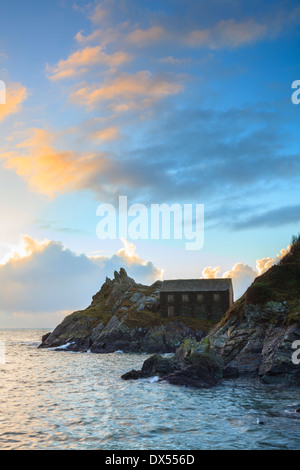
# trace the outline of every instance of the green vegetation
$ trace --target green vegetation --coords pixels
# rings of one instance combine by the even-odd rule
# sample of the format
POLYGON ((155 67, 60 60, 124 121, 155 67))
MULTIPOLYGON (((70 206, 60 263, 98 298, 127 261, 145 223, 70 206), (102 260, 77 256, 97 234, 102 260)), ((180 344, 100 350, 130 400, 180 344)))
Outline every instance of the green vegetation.
POLYGON ((221 320, 220 325, 224 325, 228 319, 234 317, 241 318, 244 314, 245 306, 249 304, 262 305, 271 300, 275 302, 280 302, 287 301, 288 314, 284 322, 287 325, 295 322, 300 324, 300 235, 293 236, 290 251, 282 258, 278 264, 273 266, 261 276, 257 277, 251 286, 247 290, 245 294, 237 301, 233 305, 227 312, 223 319, 221 320))
POLYGON ((263 304, 267 302, 272 299, 272 293, 273 295, 272 289, 268 286, 260 282, 256 282, 251 285, 247 290, 245 296, 245 300, 246 304, 263 304))

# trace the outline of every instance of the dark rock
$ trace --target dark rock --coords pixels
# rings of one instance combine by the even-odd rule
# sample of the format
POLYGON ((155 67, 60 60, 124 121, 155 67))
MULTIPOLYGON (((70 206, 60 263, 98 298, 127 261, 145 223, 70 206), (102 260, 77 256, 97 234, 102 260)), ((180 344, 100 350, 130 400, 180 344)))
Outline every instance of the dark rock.
POLYGON ((164 381, 165 380, 172 384, 176 385, 180 385, 192 387, 203 388, 210 388, 216 386, 218 383, 218 381, 212 372, 208 364, 202 364, 200 367, 198 363, 194 365, 190 365, 172 373, 164 377, 164 381))
POLYGON ((223 378, 226 379, 238 378, 239 376, 239 371, 237 367, 233 367, 233 366, 228 365, 224 368, 223 373, 223 378))
POLYGON ((42 343, 43 343, 48 339, 51 334, 51 332, 48 333, 42 336, 42 343))
POLYGON ((158 354, 156 354, 147 359, 144 363, 141 371, 144 377, 149 377, 158 375, 160 377, 170 373, 177 367, 173 357, 169 358, 164 357, 158 354))
POLYGON ((162 377, 170 373, 175 370, 177 366, 175 362, 174 363, 174 358, 166 358, 158 354, 156 354, 144 361, 141 371, 132 370, 124 374, 121 378, 125 380, 133 379, 134 380, 141 378, 144 378, 156 376, 162 377))
POLYGON ((122 375, 121 378, 124 380, 136 380, 142 378, 142 376, 141 371, 137 371, 133 369, 133 370, 130 371, 122 375))
POLYGON ((208 347, 204 343, 200 344, 193 340, 185 340, 172 358, 166 358, 160 355, 153 355, 145 361, 140 371, 133 370, 121 377, 125 380, 155 376, 159 376, 160 378, 172 384, 188 386, 200 388, 210 388, 217 385, 222 377, 223 363, 222 359, 213 353, 208 351, 208 347))

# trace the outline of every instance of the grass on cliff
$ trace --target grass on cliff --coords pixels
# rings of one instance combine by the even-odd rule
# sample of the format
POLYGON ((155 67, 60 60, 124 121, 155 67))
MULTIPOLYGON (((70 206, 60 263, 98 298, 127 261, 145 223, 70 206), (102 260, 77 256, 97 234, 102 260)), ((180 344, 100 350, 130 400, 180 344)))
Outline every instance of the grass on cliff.
POLYGON ((212 323, 206 320, 192 318, 178 317, 173 317, 167 318, 161 317, 160 312, 153 312, 145 310, 138 312, 134 309, 129 310, 126 318, 124 322, 128 327, 132 329, 138 327, 144 328, 145 327, 153 327, 165 325, 171 323, 181 323, 195 330, 201 330, 207 333, 213 325, 212 323))
POLYGON ((293 236, 290 251, 282 258, 278 264, 271 267, 268 271, 257 277, 241 298, 237 300, 227 312, 221 321, 220 326, 224 325, 229 318, 242 318, 244 313, 245 306, 249 304, 262 305, 269 301, 280 302, 287 301, 288 313, 284 323, 288 325, 295 322, 300 324, 300 235, 293 236))
POLYGON ((137 328, 158 327, 173 322, 179 322, 191 328, 208 332, 213 325, 210 321, 192 318, 177 317, 167 318, 163 318, 158 311, 152 312, 147 309, 137 312, 129 298, 135 293, 140 293, 149 296, 155 292, 160 286, 160 281, 158 281, 151 286, 143 286, 139 284, 126 289, 128 292, 128 298, 123 300, 116 312, 112 313, 112 308, 115 302, 114 298, 110 298, 111 292, 111 285, 109 283, 104 283, 99 292, 93 296, 93 300, 90 306, 79 313, 90 321, 91 328, 95 327, 100 321, 105 327, 113 316, 117 315, 120 320, 126 315, 123 323, 132 329, 137 328), (120 310, 125 307, 128 310, 120 310))
MULTIPOLYGON (((76 313, 78 315, 83 319, 89 319, 91 328, 95 327, 100 321, 105 327, 114 315, 117 315, 119 319, 126 315, 124 322, 130 329, 137 328, 158 327, 172 322, 181 323, 193 329, 208 332, 213 325, 210 321, 200 319, 180 317, 162 318, 159 312, 152 312, 148 310, 136 311, 136 310, 129 301, 122 303, 121 307, 127 306, 128 310, 127 311, 112 313, 110 309, 112 305, 106 305, 106 299, 103 299, 96 304, 98 305, 91 306, 84 310, 76 313)), ((70 321, 75 314, 72 314, 67 321, 70 321)))

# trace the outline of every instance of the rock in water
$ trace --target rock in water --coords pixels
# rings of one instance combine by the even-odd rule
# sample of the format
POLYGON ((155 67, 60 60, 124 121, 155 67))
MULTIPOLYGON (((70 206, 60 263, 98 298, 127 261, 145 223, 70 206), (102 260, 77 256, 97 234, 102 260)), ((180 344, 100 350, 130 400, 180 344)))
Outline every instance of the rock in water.
POLYGON ((154 376, 159 376, 160 380, 164 380, 175 385, 179 385, 190 386, 200 388, 210 388, 218 384, 222 377, 223 363, 222 359, 209 351, 205 343, 198 343, 194 340, 185 340, 176 353, 174 357, 170 358, 166 358, 159 355, 152 356, 145 361, 140 371, 133 370, 121 377, 125 380, 142 378, 154 376))

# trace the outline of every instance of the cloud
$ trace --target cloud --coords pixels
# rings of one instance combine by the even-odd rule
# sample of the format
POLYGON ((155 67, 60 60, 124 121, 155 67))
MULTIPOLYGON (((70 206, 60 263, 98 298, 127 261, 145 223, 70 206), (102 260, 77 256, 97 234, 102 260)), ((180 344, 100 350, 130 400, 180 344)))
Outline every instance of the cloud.
POLYGON ((267 29, 265 25, 257 22, 252 19, 245 21, 238 22, 234 19, 222 20, 212 27, 213 28, 192 31, 184 40, 186 44, 192 47, 209 47, 210 49, 231 48, 241 47, 256 42, 261 39, 266 35, 267 29))
POLYGON ((169 56, 159 59, 159 62, 164 64, 168 64, 174 66, 185 64, 191 60, 192 59, 184 58, 175 58, 172 56, 169 56))
POLYGON ((106 66, 111 68, 115 68, 128 62, 132 59, 128 53, 121 51, 116 52, 112 54, 108 54, 102 50, 102 46, 88 47, 77 51, 72 54, 65 60, 60 60, 56 66, 47 66, 48 77, 52 80, 58 80, 75 77, 81 74, 88 73, 91 67, 100 66, 106 66))
POLYGON ((227 278, 231 278, 233 283, 234 295, 235 300, 239 298, 245 291, 257 276, 257 273, 248 265, 247 265, 240 262, 235 264, 231 270, 227 271, 220 275, 221 268, 220 266, 213 268, 209 266, 204 268, 202 272, 202 278, 209 279, 220 278, 218 277, 227 278))
POLYGON ((4 162, 5 168, 13 170, 28 183, 29 187, 34 191, 52 198, 57 194, 85 188, 89 187, 89 181, 94 178, 95 173, 99 175, 104 168, 110 165, 108 160, 104 154, 81 154, 68 150, 57 150, 53 145, 56 135, 42 129, 32 129, 30 138, 21 143, 16 146, 17 150, 13 151, 3 152, 0 157, 4 162))
POLYGON ((263 212, 259 214, 255 214, 247 218, 242 221, 235 221, 232 227, 239 230, 260 227, 272 228, 291 223, 296 223, 300 221, 300 205, 290 205, 263 212))
POLYGON ((108 11, 103 8, 101 4, 97 4, 93 10, 89 15, 89 17, 92 22, 93 23, 97 25, 102 23, 105 17, 107 16, 108 12, 108 11))
POLYGON ((179 82, 179 78, 172 75, 168 75, 158 74, 154 75, 147 71, 141 71, 133 74, 122 73, 112 80, 108 80, 100 87, 93 85, 81 88, 71 94, 70 99, 71 102, 84 106, 91 109, 104 102, 108 102, 116 109, 133 109, 146 108, 160 100, 168 96, 176 94, 183 90, 183 83, 179 82))
POLYGON ((155 267, 151 261, 144 261, 136 252, 136 246, 132 243, 122 237, 121 240, 123 247, 114 255, 110 258, 101 257, 93 257, 92 259, 101 266, 104 271, 108 271, 117 270, 121 267, 125 267, 132 275, 134 279, 147 284, 151 283, 155 280, 161 280, 163 275, 163 270, 155 267))
POLYGON ((96 29, 85 37, 81 31, 75 36, 78 42, 85 43, 99 40, 105 44, 118 42, 139 48, 157 44, 163 45, 168 44, 178 47, 206 48, 214 50, 223 49, 229 49, 250 46, 262 40, 273 40, 283 32, 299 24, 300 20, 300 7, 291 5, 283 7, 279 2, 274 4, 271 10, 255 6, 249 8, 235 5, 236 2, 229 2, 226 9, 226 16, 222 17, 222 8, 211 2, 185 2, 184 10, 181 15, 181 6, 177 3, 174 13, 163 14, 162 9, 145 12, 143 6, 135 5, 135 14, 132 13, 132 4, 127 1, 123 1, 117 15, 113 3, 107 4, 105 9, 99 4, 87 15, 96 29), (148 19, 146 27, 142 21, 144 17, 148 19), (128 14, 131 9, 130 22, 128 18, 128 14), (177 20, 180 14, 180 21, 177 20), (147 27, 150 22, 151 26, 147 27))
POLYGON ((20 84, 13 83, 15 84, 8 84, 6 88, 6 104, 0 104, 0 121, 2 121, 12 114, 16 114, 21 110, 22 104, 28 97, 28 92, 26 88, 20 84))
POLYGON ((154 26, 150 28, 145 30, 141 29, 137 29, 133 31, 127 36, 127 40, 131 43, 133 43, 140 47, 154 43, 158 42, 164 37, 165 33, 165 29, 159 26, 154 26))
POLYGON ((14 261, 18 261, 35 253, 41 252, 50 244, 49 240, 40 241, 32 238, 27 235, 23 235, 20 244, 17 246, 12 246, 11 251, 6 254, 0 262, 0 266, 8 263, 14 261))
POLYGON ((112 277, 115 269, 125 268, 130 276, 138 282, 150 284, 161 277, 162 272, 150 262, 143 261, 136 253, 135 246, 123 240, 123 247, 116 254, 111 257, 92 258, 85 255, 78 255, 66 248, 59 242, 35 240, 28 236, 24 236, 19 246, 13 248, 11 253, 7 255, 5 264, 0 265, 0 316, 1 326, 12 327, 25 327, 34 322, 34 327, 54 327, 58 317, 76 310, 85 308, 90 304, 92 296, 98 291, 107 276, 112 277))
POLYGON ((120 135, 119 128, 114 126, 110 127, 104 128, 103 129, 97 130, 91 133, 91 138, 97 141, 110 141, 118 139, 120 135))
POLYGON ((284 248, 280 250, 280 254, 277 254, 275 258, 265 257, 266 258, 257 259, 256 264, 256 269, 259 275, 263 274, 265 272, 271 267, 276 264, 290 251, 291 245, 288 245, 286 249, 284 248))
POLYGON ((218 277, 227 278, 231 278, 233 283, 234 295, 235 300, 241 297, 247 289, 252 283, 256 277, 264 273, 271 267, 276 264, 288 253, 290 249, 290 244, 286 249, 282 249, 279 254, 277 254, 275 258, 265 257, 267 258, 257 259, 256 264, 256 269, 254 269, 250 266, 241 262, 236 263, 232 268, 233 269, 227 271, 220 275, 221 268, 220 266, 213 268, 210 266, 204 268, 202 272, 202 278, 209 279, 220 278, 218 277))
POLYGON ((236 300, 243 294, 257 276, 256 272, 253 268, 246 264, 240 262, 235 264, 231 270, 225 272, 222 277, 225 278, 230 278, 232 279, 235 297, 236 300))
POLYGON ((202 277, 205 279, 213 279, 218 277, 218 273, 220 272, 221 268, 220 266, 213 268, 211 266, 207 266, 209 267, 204 268, 202 272, 202 277))
MULTIPOLYGON (((297 183, 300 166, 300 160, 293 154, 286 153, 286 140, 280 129, 279 109, 265 111, 264 106, 247 107, 242 109, 234 108, 222 111, 199 108, 189 109, 180 109, 172 103, 168 103, 166 112, 163 103, 156 103, 161 112, 158 119, 139 121, 138 125, 140 137, 137 145, 133 145, 137 127, 135 114, 123 116, 119 113, 114 119, 104 120, 91 119, 82 125, 72 129, 72 139, 76 135, 76 143, 61 144, 70 130, 60 133, 34 129, 27 131, 31 137, 12 149, 13 139, 0 155, 5 167, 15 171, 34 191, 52 198, 59 194, 77 190, 87 190, 97 195, 127 194, 129 198, 148 204, 163 201, 177 202, 197 200, 206 204, 206 220, 210 227, 218 225, 228 230, 236 230, 255 223, 255 227, 283 224, 296 219, 299 212, 296 205, 270 214, 265 213, 266 202, 263 207, 256 198, 253 204, 253 193, 262 197, 267 193, 272 208, 272 182, 276 181, 276 188, 289 188, 297 183), (109 154, 99 151, 97 147, 102 144, 111 145, 109 154), (78 148, 83 143, 88 150, 80 152, 78 148), (118 140, 121 135, 127 136, 120 145, 118 140)), ((141 95, 131 102, 131 91, 126 93, 122 84, 119 97, 115 89, 118 84, 113 81, 104 85, 104 89, 114 87, 109 101, 103 101, 109 106, 130 108, 144 103, 141 95)), ((140 76, 127 76, 135 94, 134 84, 140 76)), ((153 96, 160 96, 157 90, 153 96)), ((87 93, 84 99, 90 99, 87 93)), ((150 81, 155 79, 150 74, 150 81)))

